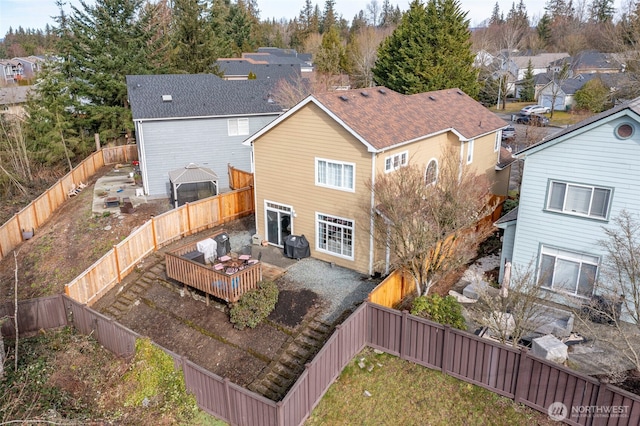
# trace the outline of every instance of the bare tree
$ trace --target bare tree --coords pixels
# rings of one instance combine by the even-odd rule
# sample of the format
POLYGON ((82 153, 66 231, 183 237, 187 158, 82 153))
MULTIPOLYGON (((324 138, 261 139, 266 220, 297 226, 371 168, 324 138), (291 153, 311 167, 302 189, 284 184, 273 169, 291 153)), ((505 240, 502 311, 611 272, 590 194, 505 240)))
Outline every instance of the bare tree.
POLYGON ((30 159, 27 149, 27 143, 24 136, 23 127, 24 123, 22 118, 18 116, 14 116, 7 118, 4 116, 0 116, 0 188, 7 190, 15 189, 21 193, 26 194, 26 190, 23 184, 33 179, 32 175, 30 159))
POLYGON ((615 348, 627 358, 640 372, 640 217, 623 209, 613 221, 613 227, 603 227, 606 237, 601 243, 606 254, 602 262, 594 297, 592 301, 582 309, 581 314, 582 323, 586 326, 593 338, 603 341, 615 348), (599 332, 593 322, 610 324, 605 333, 599 332))
POLYGON ((476 227, 477 221, 491 210, 487 203, 490 185, 486 177, 476 175, 468 168, 461 165, 459 151, 452 147, 443 151, 436 182, 425 184, 425 171, 422 166, 410 164, 391 173, 377 175, 374 183, 368 183, 377 204, 374 216, 374 237, 379 246, 386 247, 391 255, 389 260, 394 268, 404 270, 411 274, 415 281, 418 294, 427 294, 438 278, 467 262, 474 256, 477 245, 486 235, 486 229, 476 227))
POLYGON ((505 270, 512 270, 504 274, 503 287, 500 291, 488 286, 475 288, 479 296, 478 303, 471 310, 473 319, 478 323, 488 328, 492 336, 505 344, 510 344, 517 347, 522 338, 533 332, 548 321, 547 317, 544 315, 547 309, 542 302, 548 298, 549 293, 541 289, 543 280, 536 280, 534 268, 530 265, 522 270, 509 264, 505 270))
POLYGON ((558 70, 551 68, 547 71, 547 75, 550 79, 551 95, 551 118, 553 118, 555 107, 556 101, 562 90, 562 85, 569 79, 571 75, 570 68, 570 63, 567 61, 565 61, 560 69, 558 70))
POLYGON ((356 87, 371 87, 374 83, 372 69, 377 58, 377 50, 384 38, 390 33, 390 29, 379 29, 369 26, 359 30, 353 37, 347 47, 347 55, 352 68, 351 76, 356 87))

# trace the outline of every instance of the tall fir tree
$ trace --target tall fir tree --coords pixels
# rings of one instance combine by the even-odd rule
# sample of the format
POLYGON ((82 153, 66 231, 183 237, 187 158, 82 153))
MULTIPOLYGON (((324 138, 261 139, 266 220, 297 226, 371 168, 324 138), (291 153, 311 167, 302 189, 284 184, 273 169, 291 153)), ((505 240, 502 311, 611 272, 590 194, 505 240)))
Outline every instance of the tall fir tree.
POLYGON ((206 4, 200 0, 174 0, 173 15, 172 49, 171 60, 174 70, 193 74, 211 72, 214 54, 213 33, 212 28, 206 21, 206 4))
POLYGON ((535 74, 534 76, 532 61, 529 59, 526 71, 523 78, 524 84, 519 94, 522 101, 529 102, 533 101, 535 98, 535 74))
POLYGON ((401 93, 409 94, 457 87, 474 97, 478 94, 477 72, 473 65, 474 57, 471 50, 470 34, 466 12, 462 12, 458 0, 429 0, 426 6, 419 0, 413 0, 408 11, 404 14, 399 25, 389 37, 383 42, 378 51, 378 58, 373 70, 376 83, 388 87, 401 93))
POLYGON ((73 6, 71 14, 65 18, 67 36, 61 43, 59 51, 64 54, 60 67, 77 99, 82 99, 82 103, 78 103, 76 113, 85 116, 92 131, 101 133, 104 141, 119 137, 122 131, 130 131, 133 125, 129 108, 125 75, 163 73, 167 70, 166 57, 166 45, 158 38, 153 18, 154 7, 145 7, 145 0, 97 0, 91 3, 81 2, 81 8, 73 6))

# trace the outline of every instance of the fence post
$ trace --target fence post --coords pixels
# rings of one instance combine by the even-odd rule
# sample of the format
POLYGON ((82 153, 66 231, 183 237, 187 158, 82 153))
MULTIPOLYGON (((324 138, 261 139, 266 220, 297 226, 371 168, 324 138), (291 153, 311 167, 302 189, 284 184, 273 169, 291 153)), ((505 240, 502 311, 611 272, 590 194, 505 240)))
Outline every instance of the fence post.
POLYGON ((276 425, 279 426, 283 426, 284 424, 284 420, 282 410, 282 405, 283 407, 282 401, 280 401, 276 403, 276 425))
POLYGON ((514 386, 515 386, 514 393, 514 402, 521 403, 526 399, 526 391, 529 385, 530 379, 529 380, 530 372, 530 361, 528 355, 528 349, 524 347, 520 349, 520 356, 514 372, 515 381, 514 386))
POLYGON ((156 230, 156 224, 155 217, 152 217, 151 219, 151 223, 152 235, 153 239, 154 251, 158 251, 157 237, 156 230))
POLYGON ((113 248, 115 259, 116 266, 117 280, 118 285, 121 281, 121 275, 119 261, 117 247, 117 245, 113 245, 113 248))
POLYGON ((449 355, 450 355, 449 351, 449 347, 450 331, 451 327, 448 325, 444 325, 443 345, 441 353, 442 354, 441 361, 441 370, 445 375, 447 374, 449 355))
POLYGON ((191 235, 191 223, 190 206, 188 202, 186 202, 185 205, 185 207, 187 215, 187 231, 185 232, 185 236, 190 235, 191 235))
POLYGON ((407 344, 405 343, 409 340, 409 336, 407 336, 408 311, 403 309, 402 314, 401 326, 400 337, 400 359, 406 359, 406 348, 407 344))
POLYGON ((229 379, 225 377, 223 382, 224 384, 225 401, 227 409, 228 415, 228 420, 230 424, 234 424, 236 423, 234 417, 231 404, 230 389, 229 384, 230 380, 229 379))
MULTIPOLYGON (((598 390, 595 405, 597 407, 602 407, 607 405, 605 400, 607 387, 607 383, 603 383, 600 378, 598 385, 598 390)), ((599 417, 590 416, 591 423, 593 426, 606 425, 607 423, 607 417, 599 417)), ((569 407, 569 411, 571 414, 571 407, 569 407)))

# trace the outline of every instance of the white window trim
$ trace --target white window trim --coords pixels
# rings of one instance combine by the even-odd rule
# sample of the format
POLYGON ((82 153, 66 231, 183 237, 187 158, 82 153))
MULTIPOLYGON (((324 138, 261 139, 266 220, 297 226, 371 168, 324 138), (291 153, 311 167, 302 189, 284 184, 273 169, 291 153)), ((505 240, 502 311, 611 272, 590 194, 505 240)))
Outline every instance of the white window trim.
MULTIPOLYGON (((290 232, 293 236, 294 232, 294 212, 293 206, 269 200, 264 199, 264 240, 268 240, 267 228, 268 224, 268 217, 267 210, 278 210, 290 214, 290 232), (282 206, 284 209, 277 208, 282 206)), ((276 247, 283 247, 281 245, 276 247)))
MULTIPOLYGON (((553 256, 557 259, 561 259, 582 264, 586 264, 596 266, 596 276, 600 268, 600 257, 595 255, 577 252, 558 248, 551 246, 546 246, 542 245, 540 249, 540 255, 538 267, 538 279, 541 279, 540 275, 542 272, 542 255, 545 254, 549 256, 553 256), (596 262, 592 262, 583 260, 584 255, 598 260, 596 262), (575 258, 571 256, 575 254, 575 258), (563 252, 560 254, 556 252, 563 252)), ((552 286, 548 287, 542 284, 541 288, 557 293, 567 294, 577 298, 588 299, 592 296, 584 296, 577 293, 577 282, 576 284, 576 292, 570 292, 563 289, 554 288, 554 281, 556 269, 554 264, 554 277, 552 277, 551 282, 552 286)), ((595 283, 596 279, 594 277, 594 286, 592 290, 592 295, 595 289, 595 283)))
POLYGON ((405 167, 408 163, 409 153, 407 150, 402 152, 385 157, 384 163, 385 173, 389 173, 398 169, 401 167, 405 167), (394 166, 396 157, 400 158, 398 167, 394 166), (387 168, 387 162, 389 159, 391 163, 391 167, 387 168), (402 161, 402 156, 404 156, 404 161, 402 161))
POLYGON ((434 185, 438 182, 439 172, 439 164, 437 158, 431 158, 427 163, 427 165, 425 169, 425 175, 424 179, 427 186, 430 185, 434 185), (436 174, 435 179, 433 182, 427 183, 426 180, 429 165, 433 162, 435 162, 436 168, 436 174))
MULTIPOLYGON (((347 192, 355 192, 356 176, 356 164, 354 163, 347 162, 316 157, 315 160, 315 185, 321 187, 339 190, 347 192), (320 161, 328 163, 351 166, 353 171, 352 182, 352 187, 338 186, 330 185, 319 182, 319 167, 318 165, 320 161)), ((344 167, 343 169, 343 182, 344 180, 344 167)))
POLYGON ((315 231, 316 235, 315 242, 315 247, 317 251, 323 253, 328 254, 332 256, 349 260, 353 261, 355 258, 355 244, 356 240, 355 236, 356 228, 355 220, 338 216, 331 214, 324 213, 316 211, 315 214, 315 231), (319 224, 321 222, 319 218, 320 215, 327 216, 337 219, 351 222, 351 256, 347 256, 342 254, 336 253, 326 249, 320 247, 320 243, 319 224))
POLYGON ((550 179, 548 185, 547 198, 545 208, 547 211, 557 213, 586 218, 594 220, 607 221, 608 219, 611 205, 613 192, 612 188, 607 187, 583 184, 573 183, 557 180, 550 179), (565 207, 568 194, 568 187, 570 186, 587 188, 591 188, 591 197, 589 207, 590 212, 593 202, 593 198, 594 190, 597 189, 608 190, 609 194, 608 203, 606 207, 606 213, 604 217, 585 214, 568 210, 565 210, 565 207), (562 209, 555 209, 550 207, 552 192, 552 187, 554 183, 557 183, 566 185, 562 209))
POLYGON ((234 118, 227 120, 228 128, 228 136, 234 136, 249 135, 250 132, 249 127, 249 118, 234 118), (246 129, 241 133, 241 123, 246 123, 246 129))
POLYGON ((467 147, 466 164, 470 164, 473 162, 474 148, 474 139, 472 139, 467 142, 467 147))
POLYGON ((494 145, 494 152, 498 152, 500 150, 502 137, 502 130, 501 130, 497 132, 496 131, 496 135, 494 145))

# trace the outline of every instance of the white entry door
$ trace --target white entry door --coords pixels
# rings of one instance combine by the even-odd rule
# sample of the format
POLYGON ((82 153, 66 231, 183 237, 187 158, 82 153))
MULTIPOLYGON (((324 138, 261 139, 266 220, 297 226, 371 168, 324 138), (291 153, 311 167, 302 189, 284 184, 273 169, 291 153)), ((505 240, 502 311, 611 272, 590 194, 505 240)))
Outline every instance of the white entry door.
POLYGON ((284 240, 287 236, 291 235, 293 231, 292 213, 293 207, 272 202, 265 201, 265 227, 267 240, 270 244, 282 247, 284 244, 284 240))

